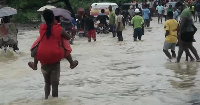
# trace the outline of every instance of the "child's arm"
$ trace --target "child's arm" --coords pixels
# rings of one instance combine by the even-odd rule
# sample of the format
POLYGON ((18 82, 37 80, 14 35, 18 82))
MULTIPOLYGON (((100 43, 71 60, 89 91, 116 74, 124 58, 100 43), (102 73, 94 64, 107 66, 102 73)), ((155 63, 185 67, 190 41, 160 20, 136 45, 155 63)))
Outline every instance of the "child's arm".
POLYGON ((64 28, 61 33, 61 36, 67 39, 68 40, 72 39, 71 38, 69 34, 65 32, 64 28))

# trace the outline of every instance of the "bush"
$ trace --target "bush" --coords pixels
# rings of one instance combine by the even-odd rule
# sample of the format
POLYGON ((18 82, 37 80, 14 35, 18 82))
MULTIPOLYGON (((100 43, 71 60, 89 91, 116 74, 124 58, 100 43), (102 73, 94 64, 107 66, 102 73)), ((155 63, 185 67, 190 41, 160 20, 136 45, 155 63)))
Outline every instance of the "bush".
POLYGON ((18 11, 18 14, 14 15, 13 18, 15 22, 26 23, 30 23, 40 21, 40 16, 38 12, 36 11, 18 11))

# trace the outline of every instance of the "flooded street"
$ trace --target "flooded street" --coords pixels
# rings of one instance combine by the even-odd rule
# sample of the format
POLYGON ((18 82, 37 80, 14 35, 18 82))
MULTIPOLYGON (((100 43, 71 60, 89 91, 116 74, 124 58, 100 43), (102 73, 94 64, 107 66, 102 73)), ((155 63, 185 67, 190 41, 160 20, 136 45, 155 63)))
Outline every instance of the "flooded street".
MULTIPOLYGON (((194 62, 185 62, 185 54, 182 55, 181 63, 171 63, 167 61, 167 58, 162 51, 165 35, 164 24, 157 24, 157 18, 154 18, 150 28, 145 29, 145 34, 142 38, 143 41, 133 42, 133 28, 126 26, 126 30, 123 31, 124 41, 121 45, 117 42, 117 38, 113 38, 111 34, 97 34, 97 42, 88 43, 86 38, 76 38, 74 42, 72 54, 73 58, 79 60, 79 65, 73 70, 69 69, 69 64, 67 60, 61 60, 61 75, 59 89, 59 98, 53 98, 51 97, 47 100, 44 99, 44 81, 40 69, 36 71, 31 70, 27 65, 28 61, 34 61, 30 56, 30 47, 39 34, 39 30, 19 30, 19 45, 20 51, 14 54, 12 50, 10 50, 5 54, 3 50, 0 50, 0 105, 200 105, 200 63, 194 62)), ((196 42, 194 44, 200 55, 200 30, 195 35, 196 42)), ((195 23, 196 27, 200 29, 200 23, 195 23)), ((176 54, 178 50, 178 47, 176 47, 176 54)), ((39 64, 37 68, 41 68, 39 64)))

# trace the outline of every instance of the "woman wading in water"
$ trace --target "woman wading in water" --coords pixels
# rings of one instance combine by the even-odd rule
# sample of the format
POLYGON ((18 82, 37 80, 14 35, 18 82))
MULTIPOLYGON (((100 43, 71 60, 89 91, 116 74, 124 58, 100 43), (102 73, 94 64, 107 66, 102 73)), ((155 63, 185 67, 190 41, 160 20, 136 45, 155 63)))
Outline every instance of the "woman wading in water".
POLYGON ((53 11, 46 9, 48 10, 44 10, 43 16, 45 20, 46 23, 45 23, 40 26, 40 37, 36 40, 32 46, 32 48, 36 45, 37 45, 39 41, 40 41, 36 56, 34 59, 34 62, 29 62, 28 64, 33 70, 37 70, 37 64, 40 60, 42 72, 44 77, 45 85, 45 99, 48 99, 48 96, 50 95, 51 87, 52 84, 52 96, 54 97, 58 97, 58 89, 60 74, 60 62, 62 58, 66 58, 69 61, 71 70, 72 69, 74 68, 78 65, 78 61, 73 61, 70 53, 72 51, 70 46, 67 40, 71 39, 70 38, 70 37, 57 22, 55 19, 53 11))

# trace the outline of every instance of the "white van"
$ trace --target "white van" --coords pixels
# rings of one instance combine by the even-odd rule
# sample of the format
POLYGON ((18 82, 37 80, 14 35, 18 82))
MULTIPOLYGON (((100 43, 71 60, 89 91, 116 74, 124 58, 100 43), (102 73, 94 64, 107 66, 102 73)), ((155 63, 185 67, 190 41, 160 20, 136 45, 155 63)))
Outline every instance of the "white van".
POLYGON ((104 2, 106 3, 93 3, 90 8, 90 15, 96 17, 100 14, 98 13, 101 13, 101 9, 105 9, 105 13, 108 15, 109 15, 109 11, 108 7, 111 5, 113 8, 113 10, 114 12, 117 7, 118 9, 118 5, 115 3, 110 3, 104 2))

